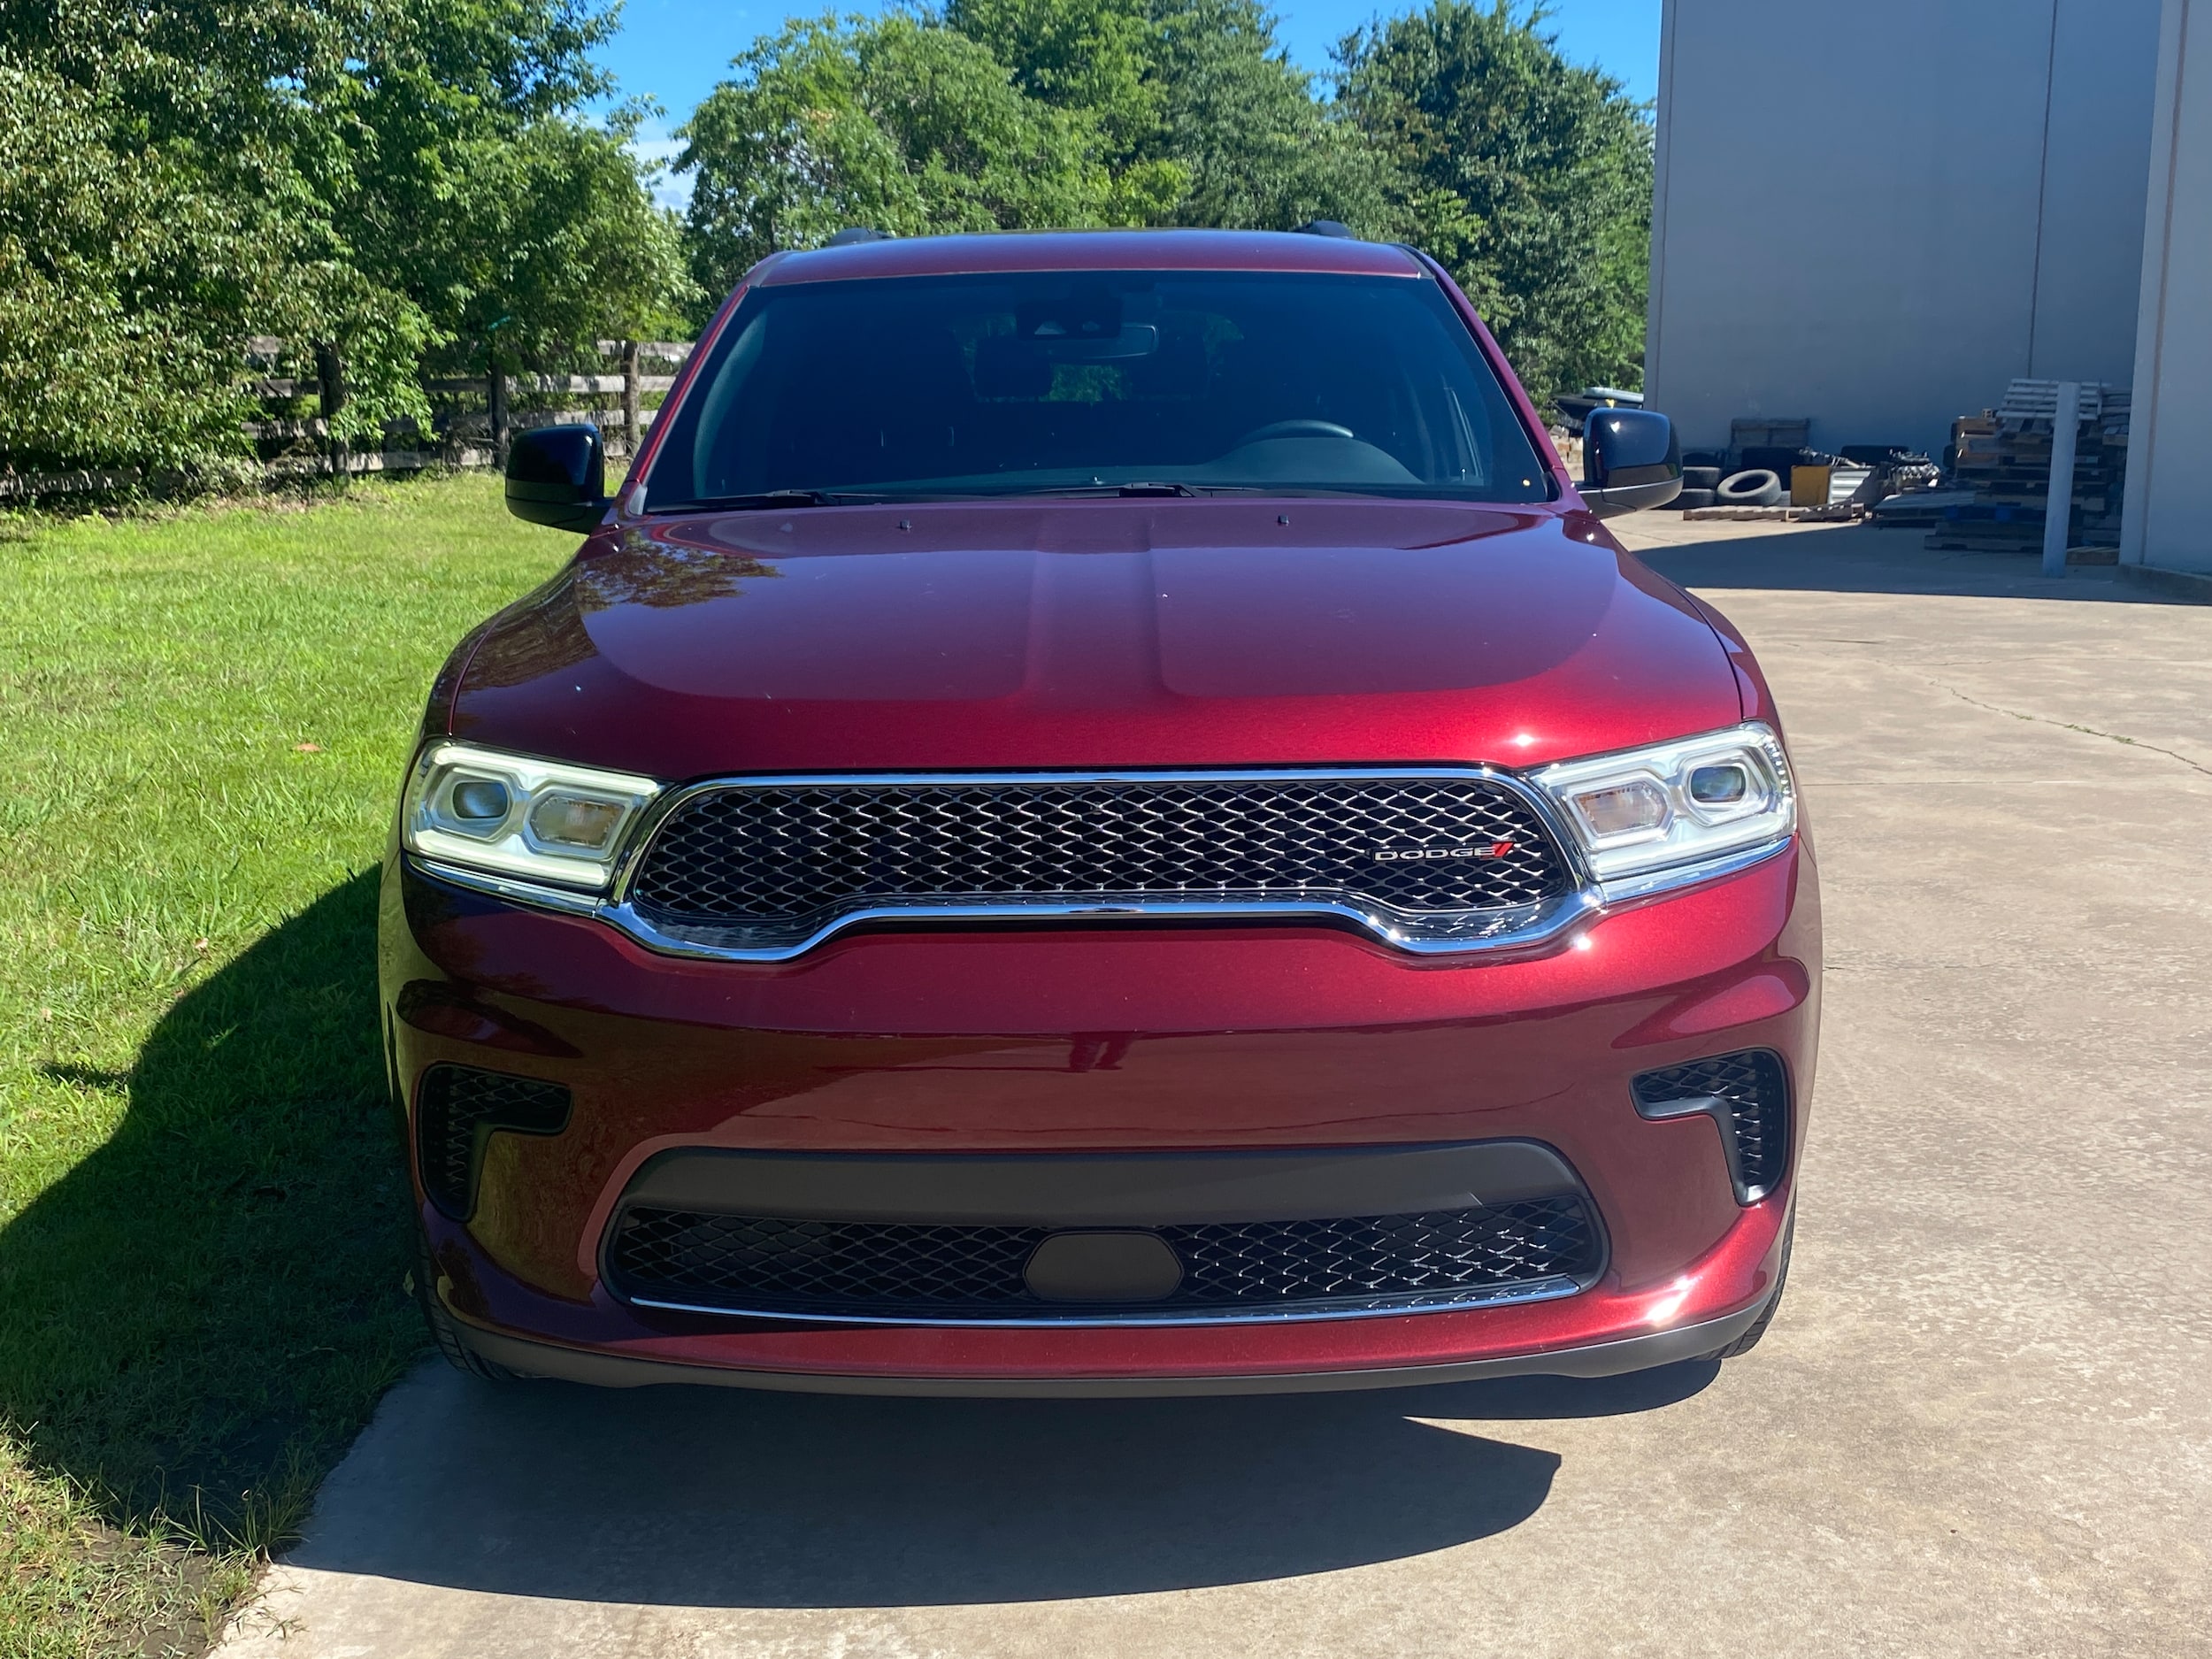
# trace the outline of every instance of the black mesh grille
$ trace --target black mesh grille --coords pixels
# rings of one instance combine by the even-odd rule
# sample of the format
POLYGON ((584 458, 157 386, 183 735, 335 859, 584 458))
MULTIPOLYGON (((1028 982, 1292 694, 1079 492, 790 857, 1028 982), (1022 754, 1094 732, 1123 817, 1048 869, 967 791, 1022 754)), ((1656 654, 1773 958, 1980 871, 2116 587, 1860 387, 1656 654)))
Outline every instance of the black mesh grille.
POLYGON ((1769 1050, 1748 1050, 1639 1075, 1632 1084, 1639 1109, 1650 1115, 1686 1102, 1709 1099, 1720 1102, 1714 1114, 1731 1150, 1731 1171, 1740 1202, 1755 1202, 1779 1184, 1789 1159, 1789 1091, 1781 1057, 1769 1050))
POLYGON ((537 1134, 558 1133, 566 1125, 571 1107, 570 1090, 559 1084, 453 1064, 438 1064, 426 1071, 419 1086, 417 1117, 420 1165, 425 1189, 442 1212, 465 1221, 472 1210, 484 1142, 495 1129, 537 1134))
POLYGON ((1482 779, 1252 779, 1225 781, 945 781, 734 786, 698 795, 672 812, 646 854, 629 896, 641 912, 661 927, 711 929, 728 946, 771 949, 799 941, 841 912, 876 906, 1037 902, 1336 901, 1406 912, 1443 935, 1501 932, 1572 886, 1569 872, 1537 817, 1506 787, 1482 779))
MULTIPOLYGON (((1023 1269, 1050 1228, 776 1219, 634 1207, 622 1216, 609 1250, 609 1272, 624 1295, 697 1306, 817 1317, 1016 1319, 1113 1317, 1115 1309, 1042 1302, 1025 1287, 1023 1269)), ((1405 1216, 1159 1227, 1186 1268, 1181 1286, 1169 1298, 1122 1310, 1125 1317, 1310 1310, 1317 1313, 1358 1309, 1363 1303, 1476 1301, 1545 1280, 1586 1280, 1599 1266, 1599 1237, 1580 1199, 1571 1195, 1491 1207, 1405 1216)))
POLYGON ((1579 1199, 1563 1197, 1496 1207, 1392 1217, 1173 1227, 1160 1230, 1187 1265, 1182 1294, 1193 1301, 1213 1302, 1396 1294, 1531 1280, 1560 1275, 1577 1279, 1594 1264, 1595 1236, 1579 1199))

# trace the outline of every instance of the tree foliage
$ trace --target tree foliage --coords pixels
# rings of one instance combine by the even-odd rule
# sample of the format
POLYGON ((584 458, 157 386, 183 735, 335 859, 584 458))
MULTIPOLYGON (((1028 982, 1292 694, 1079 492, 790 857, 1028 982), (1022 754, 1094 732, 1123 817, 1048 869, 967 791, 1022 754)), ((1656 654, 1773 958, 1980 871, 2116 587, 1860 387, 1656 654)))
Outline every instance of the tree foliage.
POLYGON ((1509 1, 1432 0, 1426 10, 1368 27, 1340 45, 1341 102, 1396 172, 1405 234, 1451 269, 1496 334, 1519 374, 1539 396, 1589 383, 1640 385, 1652 181, 1651 126, 1615 78, 1567 62, 1541 30, 1542 11, 1517 12, 1509 1))
POLYGON ((1386 229, 1384 179, 1351 127, 1316 97, 1310 78, 1290 63, 1276 42, 1274 19, 1258 0, 949 0, 945 20, 1010 66, 1025 94, 1094 124, 1117 188, 1116 223, 1287 228, 1317 217, 1336 218, 1375 232, 1386 229))
POLYGON ((550 116, 527 124, 510 137, 475 140, 455 153, 446 215, 426 227, 442 279, 433 319, 444 338, 461 342, 473 365, 550 365, 602 338, 660 338, 680 331, 691 294, 678 221, 653 202, 640 180, 626 118, 611 127, 550 116))
POLYGON ((1163 74, 1169 89, 1164 142, 1191 171, 1191 187, 1174 213, 1175 224, 1288 229, 1318 217, 1340 220, 1363 234, 1384 235, 1394 230, 1386 173, 1341 109, 1317 102, 1309 77, 1291 65, 1276 42, 1274 17, 1256 0, 1185 0, 1167 17, 1163 74))
POLYGON ((943 12, 813 19, 758 42, 692 119, 679 165, 696 181, 687 230, 702 293, 717 297, 768 251, 816 245, 848 225, 905 234, 933 231, 1129 224, 1288 228, 1315 218, 1340 219, 1363 234, 1413 242, 1432 252, 1463 281, 1539 395, 1592 381, 1639 384, 1651 178, 1650 123, 1611 77, 1567 62, 1542 27, 1544 11, 1503 0, 1446 0, 1355 34, 1340 47, 1338 94, 1325 100, 1282 52, 1263 0, 949 0, 943 12))
POLYGON ((1022 94, 1057 109, 1087 117, 1095 126, 1104 155, 1118 166, 1144 153, 1157 134, 1164 111, 1164 91, 1157 74, 1163 29, 1144 0, 949 0, 944 21, 1009 69, 1022 94))
POLYGON ((104 142, 115 118, 96 95, 48 71, 0 57, 0 453, 104 467, 242 453, 243 403, 236 388, 239 339, 273 295, 264 282, 264 237, 272 228, 252 203, 212 188, 166 145, 118 155, 104 142))
POLYGON ((910 0, 884 15, 799 18, 755 42, 682 129, 693 198, 682 224, 655 204, 633 143, 640 107, 593 116, 614 90, 590 55, 616 27, 615 0, 0 0, 0 471, 81 465, 192 468, 244 459, 249 335, 292 341, 301 370, 345 385, 334 435, 356 442, 426 410, 423 373, 557 366, 585 342, 672 332, 772 250, 817 245, 849 224, 896 234, 1151 224, 1287 228, 1319 217, 1433 250, 1471 291, 1533 390, 1638 379, 1649 207, 1650 124, 1613 80, 1562 58, 1535 10, 1509 0, 1439 0, 1347 38, 1328 96, 1281 51, 1265 0, 910 0))
POLYGON ((1355 129, 1325 104, 1276 44, 1273 19, 1257 0, 953 0, 943 15, 912 12, 802 21, 755 45, 691 119, 677 167, 695 177, 687 228, 701 287, 718 297, 753 261, 778 249, 816 245, 848 225, 894 234, 1097 225, 1223 225, 1283 228, 1321 216, 1379 233, 1393 221, 1385 172, 1355 129))
POLYGON ((143 0, 130 5, 9 0, 0 4, 1 266, 17 326, 0 328, 0 465, 16 468, 94 461, 180 468, 241 454, 246 337, 275 334, 342 377, 347 396, 332 425, 342 440, 374 435, 388 419, 427 414, 419 380, 426 349, 483 353, 468 334, 503 317, 520 325, 497 339, 518 352, 665 320, 687 296, 673 225, 655 209, 621 119, 611 126, 582 119, 583 105, 609 89, 588 52, 612 30, 614 12, 598 0, 143 0))
POLYGON ((737 77, 717 87, 691 119, 677 167, 695 173, 688 223, 694 269, 703 288, 718 298, 753 262, 779 249, 818 245, 845 226, 868 226, 894 235, 1050 226, 1083 227, 1106 223, 1111 193, 1094 123, 1023 95, 1005 67, 964 35, 897 12, 879 19, 829 16, 790 24, 736 59, 737 77))

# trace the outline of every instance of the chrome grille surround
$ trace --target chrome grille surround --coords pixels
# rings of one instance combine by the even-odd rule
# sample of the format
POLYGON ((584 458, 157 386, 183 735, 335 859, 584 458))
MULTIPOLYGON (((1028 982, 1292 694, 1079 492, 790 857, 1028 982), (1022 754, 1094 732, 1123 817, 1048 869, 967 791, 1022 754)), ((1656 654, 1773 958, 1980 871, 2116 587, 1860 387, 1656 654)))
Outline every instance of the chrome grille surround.
MULTIPOLYGON (((1452 954, 1542 943, 1599 907, 1602 897, 1586 877, 1573 838, 1542 795, 1508 772, 1472 766, 1254 769, 1207 771, 801 775, 719 778, 670 792, 648 817, 618 872, 612 901, 584 906, 657 952, 724 960, 788 961, 841 931, 869 923, 1137 918, 1256 920, 1303 917, 1347 922, 1412 955, 1452 954), (666 837, 683 835, 687 818, 725 801, 787 803, 804 795, 829 795, 921 803, 924 819, 987 805, 1009 794, 1048 800, 1037 817, 1064 830, 1087 807, 1141 805, 1127 814, 1159 828, 1159 801, 1169 800, 1179 822, 1190 824, 1198 808, 1224 803, 1247 818, 1284 818, 1276 802, 1349 801, 1372 819, 1377 807, 1363 793, 1400 804, 1410 822, 1381 844, 1372 823, 1348 825, 1334 864, 1357 853, 1378 874, 1356 888, 1343 879, 1231 886, 1202 847, 1178 856, 1201 884, 1172 889, 1156 885, 1064 891, 856 892, 803 915, 679 916, 659 903, 654 864, 666 837), (1515 854, 1437 861, 1455 873, 1492 864, 1508 903, 1450 905, 1449 881, 1375 852, 1492 844, 1511 841, 1515 854)), ((1033 849, 1043 866, 1084 873, 1118 856, 1094 847, 1033 849)), ((1312 835, 1311 825, 1291 825, 1293 833, 1312 835)), ((931 856, 959 864, 941 845, 931 856)))

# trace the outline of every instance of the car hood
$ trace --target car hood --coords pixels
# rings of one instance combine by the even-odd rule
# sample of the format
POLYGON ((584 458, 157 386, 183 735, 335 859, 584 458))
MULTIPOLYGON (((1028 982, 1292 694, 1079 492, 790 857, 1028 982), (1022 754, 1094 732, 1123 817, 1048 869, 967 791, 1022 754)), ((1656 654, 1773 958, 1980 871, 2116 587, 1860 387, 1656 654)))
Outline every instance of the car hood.
POLYGON ((1724 726, 1741 718, 1738 678, 1715 632, 1679 591, 1627 556, 1586 511, 1333 500, 1118 500, 771 510, 650 521, 600 531, 560 577, 493 620, 467 662, 451 704, 453 734, 498 747, 676 780, 726 772, 1485 761, 1520 766, 1724 726))

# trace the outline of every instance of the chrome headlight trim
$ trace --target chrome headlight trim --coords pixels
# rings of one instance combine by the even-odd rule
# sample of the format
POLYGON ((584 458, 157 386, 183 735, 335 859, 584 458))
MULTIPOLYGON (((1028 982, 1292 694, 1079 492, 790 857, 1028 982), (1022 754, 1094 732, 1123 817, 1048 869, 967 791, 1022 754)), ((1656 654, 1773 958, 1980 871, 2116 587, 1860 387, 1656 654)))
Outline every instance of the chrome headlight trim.
POLYGON ((426 865, 504 890, 502 895, 572 910, 564 900, 603 895, 611 887, 623 854, 648 808, 663 792, 663 785, 649 778, 554 762, 451 740, 426 743, 411 771, 400 810, 402 846, 426 865), (596 830, 596 846, 583 839, 549 839, 548 814, 565 806, 575 810, 581 835, 596 830), (503 805, 495 814, 480 810, 492 801, 503 805))
POLYGON ((1529 780, 1549 797, 1560 819, 1570 826, 1590 874, 1609 902, 1702 882, 1762 861, 1786 848, 1797 833, 1797 791, 1787 757, 1775 732, 1763 722, 1747 722, 1734 727, 1631 749, 1554 764, 1535 771, 1529 780), (1740 792, 1725 800, 1705 799, 1693 787, 1699 777, 1740 792), (1631 797, 1643 818, 1608 822, 1603 815, 1631 797))

